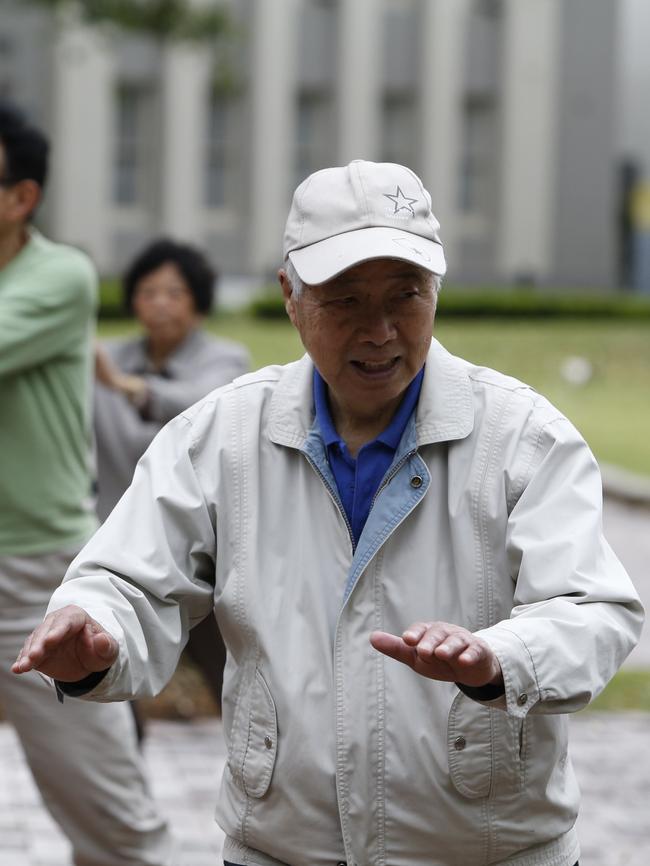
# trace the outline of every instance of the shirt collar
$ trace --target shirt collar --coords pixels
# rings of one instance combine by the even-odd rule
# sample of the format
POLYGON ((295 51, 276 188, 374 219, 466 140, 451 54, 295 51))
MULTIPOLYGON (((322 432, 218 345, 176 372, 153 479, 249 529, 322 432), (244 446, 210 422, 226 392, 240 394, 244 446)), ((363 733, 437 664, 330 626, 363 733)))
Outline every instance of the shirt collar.
POLYGON ((332 420, 329 406, 326 383, 314 365, 313 376, 313 384, 314 404, 316 416, 324 444, 328 447, 341 441, 332 420))
MULTIPOLYGON (((424 368, 422 368, 407 388, 397 410, 388 426, 376 437, 375 441, 379 441, 393 450, 397 449, 408 420, 412 414, 417 404, 424 375, 424 368)), ((323 442, 327 446, 343 443, 335 428, 330 411, 326 384, 318 370, 314 366, 313 379, 313 389, 315 411, 323 442)))
POLYGON ((402 400, 389 425, 382 433, 378 435, 377 439, 395 451, 399 444, 408 420, 414 411, 419 399, 422 383, 424 376, 424 366, 409 385, 404 393, 402 400))
MULTIPOLYGON (((472 380, 480 371, 471 364, 449 354, 434 337, 427 359, 415 420, 416 447, 424 445, 463 439, 471 433, 474 425, 474 400, 472 380)), ((306 353, 302 358, 281 368, 268 368, 260 373, 262 380, 274 382, 270 409, 268 435, 273 443, 298 449, 302 448, 314 424, 314 411, 313 362, 306 353)))

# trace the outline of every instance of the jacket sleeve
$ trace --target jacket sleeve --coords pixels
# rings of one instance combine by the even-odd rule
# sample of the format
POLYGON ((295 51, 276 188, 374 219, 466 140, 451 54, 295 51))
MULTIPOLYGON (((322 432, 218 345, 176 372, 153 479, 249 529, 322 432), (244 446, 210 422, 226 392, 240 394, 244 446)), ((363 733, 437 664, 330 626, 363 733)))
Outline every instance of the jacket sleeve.
POLYGON ((62 584, 51 597, 48 613, 71 603, 82 607, 115 638, 119 646, 118 658, 102 681, 84 697, 96 700, 115 700, 158 694, 172 676, 191 627, 213 610, 214 564, 216 539, 214 522, 193 465, 191 425, 183 415, 161 431, 138 464, 132 485, 106 521, 72 563, 62 584))
POLYGON ((508 520, 506 543, 511 576, 515 584, 514 605, 509 618, 477 633, 490 644, 502 665, 506 694, 489 704, 506 710, 511 715, 523 717, 528 713, 567 713, 581 709, 602 690, 637 642, 643 622, 643 607, 629 577, 602 534, 602 485, 597 462, 576 430, 564 417, 558 417, 535 431, 534 444, 525 475, 508 520))

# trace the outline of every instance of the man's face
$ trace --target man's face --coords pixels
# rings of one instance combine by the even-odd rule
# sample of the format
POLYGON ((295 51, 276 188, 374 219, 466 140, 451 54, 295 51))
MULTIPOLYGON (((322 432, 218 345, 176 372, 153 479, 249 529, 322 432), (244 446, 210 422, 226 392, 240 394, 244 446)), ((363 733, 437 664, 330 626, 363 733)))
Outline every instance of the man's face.
POLYGON ((7 179, 7 165, 5 151, 0 141, 0 236, 4 235, 13 222, 10 218, 13 201, 13 186, 5 182, 7 179))
POLYGON ((40 188, 35 181, 27 179, 14 182, 9 176, 5 147, 0 140, 0 239, 6 238, 16 232, 17 228, 23 231, 25 224, 38 203, 40 196, 40 188))
POLYGON ((378 259, 355 266, 328 282, 313 286, 305 286, 301 295, 294 297, 285 274, 280 272, 287 310, 292 322, 298 330, 305 347, 328 386, 334 417, 349 423, 369 421, 374 416, 390 415, 398 405, 405 390, 424 364, 431 341, 436 302, 434 285, 430 274, 410 264, 390 259, 378 259))
POLYGON ((168 262, 141 278, 136 285, 132 300, 133 311, 153 342, 174 345, 180 343, 199 322, 200 318, 196 310, 193 294, 184 277, 175 264, 168 262))

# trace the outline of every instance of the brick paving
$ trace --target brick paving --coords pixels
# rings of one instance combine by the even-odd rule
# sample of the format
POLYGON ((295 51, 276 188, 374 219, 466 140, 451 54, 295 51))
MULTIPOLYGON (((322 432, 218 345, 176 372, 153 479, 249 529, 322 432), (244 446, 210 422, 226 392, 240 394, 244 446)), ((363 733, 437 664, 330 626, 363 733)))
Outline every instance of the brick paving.
MULTIPOLYGON (((571 719, 571 753, 583 794, 583 803, 578 825, 582 848, 581 866, 646 866, 650 861, 650 748, 650 714, 581 712, 571 719)), ((223 835, 213 820, 214 805, 225 756, 219 721, 212 719, 189 722, 152 721, 149 725, 145 753, 150 772, 153 792, 178 841, 182 866, 220 866, 223 835)), ((0 866, 70 866, 68 844, 41 805, 39 795, 26 768, 13 729, 0 722, 0 866)), ((605 513, 605 527, 609 540, 629 570, 648 608, 650 608, 650 531, 650 511, 608 501, 605 513)), ((650 628, 628 662, 631 666, 650 667, 650 628)))
MULTIPOLYGON (((583 794, 583 803, 578 825, 582 848, 581 866, 646 866, 650 861, 650 751, 647 746, 650 735, 650 714, 586 712, 573 717, 571 729, 571 753, 583 794)), ((213 820, 213 809, 224 760, 224 749, 218 721, 212 719, 190 722, 150 722, 146 753, 154 794, 179 844, 181 866, 220 866, 223 835, 213 820)), ((67 843, 40 804, 38 793, 22 760, 13 730, 6 724, 0 724, 0 859, 1 866, 70 866, 67 843)))

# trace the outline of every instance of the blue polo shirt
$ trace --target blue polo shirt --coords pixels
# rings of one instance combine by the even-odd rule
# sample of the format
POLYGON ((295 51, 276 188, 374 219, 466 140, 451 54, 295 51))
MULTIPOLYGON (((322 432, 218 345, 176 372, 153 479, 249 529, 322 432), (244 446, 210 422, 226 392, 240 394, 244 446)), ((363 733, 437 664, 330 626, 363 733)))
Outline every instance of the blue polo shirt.
POLYGON ((334 426, 330 411, 326 384, 316 369, 314 369, 313 388, 316 417, 327 453, 329 463, 336 482, 340 498, 351 527, 355 545, 359 540, 370 511, 373 499, 392 461, 409 419, 415 409, 419 396, 424 373, 424 367, 406 389, 402 400, 388 427, 378 436, 359 450, 356 459, 349 454, 346 444, 339 436, 334 426))

